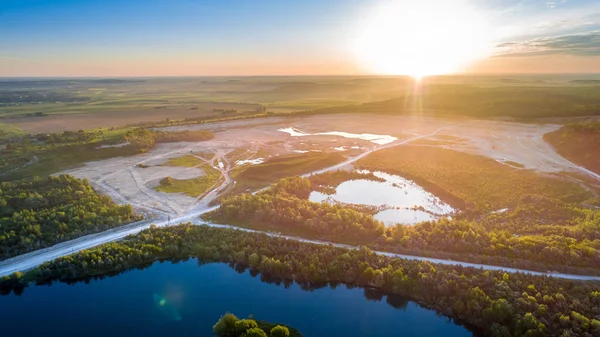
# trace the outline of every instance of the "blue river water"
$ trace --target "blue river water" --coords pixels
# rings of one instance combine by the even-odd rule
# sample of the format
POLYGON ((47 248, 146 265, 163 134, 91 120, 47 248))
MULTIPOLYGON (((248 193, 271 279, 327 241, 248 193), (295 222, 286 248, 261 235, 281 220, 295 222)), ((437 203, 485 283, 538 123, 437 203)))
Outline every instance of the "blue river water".
POLYGON ((238 272, 225 264, 215 263, 201 265, 195 259, 174 263, 169 262, 157 263, 146 269, 129 271, 117 276, 71 284, 57 283, 26 288, 23 293, 0 296, 0 319, 2 335, 9 336, 114 337, 159 336, 164 337, 213 336, 212 326, 227 310, 242 318, 252 315, 257 319, 287 324, 296 328, 306 337, 387 336, 436 336, 457 337, 473 335, 469 330, 412 302, 392 297, 383 296, 374 291, 361 288, 349 288, 344 285, 330 286, 305 291, 299 284, 267 283, 248 271, 238 272))

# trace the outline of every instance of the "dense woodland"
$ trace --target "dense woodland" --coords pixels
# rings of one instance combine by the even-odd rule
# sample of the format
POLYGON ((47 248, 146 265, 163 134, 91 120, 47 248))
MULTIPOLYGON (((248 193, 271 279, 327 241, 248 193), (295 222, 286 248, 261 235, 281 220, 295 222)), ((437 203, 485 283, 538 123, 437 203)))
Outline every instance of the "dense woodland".
POLYGON ((225 313, 213 327, 213 331, 217 337, 303 337, 297 330, 284 325, 274 324, 264 321, 258 321, 251 318, 245 319, 241 319, 230 313, 225 313))
POLYGON ((355 244, 365 244, 374 240, 384 234, 384 225, 369 215, 343 206, 324 203, 315 203, 308 200, 312 185, 308 179, 298 177, 284 178, 268 190, 257 194, 244 194, 225 198, 217 210, 208 214, 206 218, 217 222, 278 231, 288 234, 301 235, 305 237, 355 244))
POLYGON ((598 336, 600 332, 600 283, 567 280, 516 273, 508 274, 501 271, 488 271, 458 266, 435 265, 427 262, 392 258, 373 253, 368 249, 351 250, 284 239, 257 233, 190 225, 182 225, 166 228, 152 228, 118 243, 111 243, 45 263, 26 274, 16 273, 0 281, 5 292, 13 289, 21 293, 28 282, 68 281, 122 271, 160 259, 177 259, 195 257, 207 262, 215 261, 226 262, 241 268, 249 268, 262 273, 265 277, 292 280, 304 285, 337 282, 376 288, 386 293, 399 295, 468 325, 490 336, 598 336))
POLYGON ((1 182, 0 187, 0 258, 4 259, 88 234, 103 231, 142 218, 133 213, 133 208, 129 205, 121 206, 114 204, 108 196, 97 194, 92 188, 88 180, 80 180, 67 175, 61 175, 57 177, 52 176, 44 179, 21 180, 10 182, 1 182))
POLYGON ((560 155, 575 163, 579 164, 596 173, 600 174, 600 157, 597 150, 600 149, 600 122, 594 122, 592 123, 576 123, 567 125, 556 131, 545 135, 544 139, 552 145, 560 155))
POLYGON ((255 194, 244 194, 226 198, 218 209, 206 215, 206 219, 216 222, 279 232, 341 243, 360 244, 379 250, 454 259, 544 271, 553 270, 598 274, 600 262, 600 211, 581 208, 554 202, 550 199, 541 197, 526 197, 504 213, 478 213, 474 211, 453 218, 407 226, 402 225, 386 228, 370 214, 347 206, 309 202, 308 197, 313 188, 311 180, 321 184, 330 176, 336 183, 338 173, 308 179, 297 177, 283 179, 269 190, 255 194))

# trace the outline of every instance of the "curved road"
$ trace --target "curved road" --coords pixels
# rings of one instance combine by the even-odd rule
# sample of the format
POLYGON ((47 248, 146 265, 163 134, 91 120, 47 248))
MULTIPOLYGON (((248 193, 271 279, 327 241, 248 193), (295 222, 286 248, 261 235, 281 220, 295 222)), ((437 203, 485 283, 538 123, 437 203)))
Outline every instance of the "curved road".
MULTIPOLYGON (((360 247, 315 240, 311 240, 298 237, 273 233, 240 228, 235 226, 206 223, 199 220, 199 216, 217 208, 218 206, 200 209, 168 221, 154 222, 150 220, 141 221, 103 232, 82 237, 5 260, 0 263, 0 276, 9 275, 14 272, 29 270, 45 262, 106 243, 121 239, 129 235, 136 234, 152 226, 162 227, 190 222, 213 227, 234 229, 249 232, 263 233, 267 235, 320 245, 331 245, 337 247, 351 249, 356 249, 360 247)), ((438 264, 451 265, 479 268, 486 270, 501 270, 513 273, 521 273, 575 280, 600 281, 600 276, 581 275, 557 273, 548 273, 490 265, 470 263, 457 261, 375 251, 375 253, 398 258, 425 261, 438 264)), ((416 140, 432 136, 445 128, 440 128, 432 133, 418 136, 381 146, 375 147, 346 161, 328 168, 316 171, 306 175, 317 174, 337 169, 357 161, 376 151, 386 148, 403 145, 416 140)), ((220 185, 218 190, 224 186, 220 185)))

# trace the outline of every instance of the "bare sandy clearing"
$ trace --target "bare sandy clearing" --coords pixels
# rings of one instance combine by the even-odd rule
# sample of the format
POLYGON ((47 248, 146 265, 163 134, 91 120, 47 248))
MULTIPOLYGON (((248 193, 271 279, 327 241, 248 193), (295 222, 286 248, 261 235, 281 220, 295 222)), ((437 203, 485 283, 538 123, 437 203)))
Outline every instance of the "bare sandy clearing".
POLYGON ((170 127, 165 130, 180 130, 209 129, 217 131, 213 140, 195 143, 179 143, 161 144, 148 153, 125 158, 116 158, 89 163, 83 167, 65 172, 80 178, 87 178, 108 192, 115 200, 132 204, 138 208, 163 216, 167 214, 184 214, 205 205, 218 196, 221 190, 227 189, 230 179, 228 172, 234 167, 237 160, 248 160, 308 151, 340 152, 347 156, 352 157, 385 147, 412 144, 423 146, 437 146, 485 156, 506 164, 551 173, 566 171, 589 175, 585 170, 559 156, 542 138, 545 133, 557 130, 558 125, 525 124, 506 121, 478 120, 447 120, 425 117, 391 116, 359 114, 311 116, 300 118, 271 118, 262 120, 234 121, 210 124, 170 127), (201 169, 170 166, 162 166, 168 159, 196 153, 210 154, 199 158, 211 158, 211 165, 221 172, 223 177, 219 186, 220 190, 211 192, 199 200, 177 193, 161 193, 153 189, 160 179, 170 176, 176 179, 189 179, 203 174, 201 169), (399 140, 380 146, 367 139, 346 138, 347 133, 379 135, 388 139, 395 137, 399 140), (291 127, 307 135, 296 138, 278 130, 291 127), (140 168, 138 164, 152 166, 148 168, 140 168))

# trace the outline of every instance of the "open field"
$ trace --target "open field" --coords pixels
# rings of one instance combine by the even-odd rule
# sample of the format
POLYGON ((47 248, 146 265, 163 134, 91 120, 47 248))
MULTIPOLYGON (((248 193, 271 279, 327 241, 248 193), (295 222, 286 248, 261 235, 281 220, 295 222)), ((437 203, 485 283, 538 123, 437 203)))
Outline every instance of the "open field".
POLYGON ((238 109, 244 111, 254 111, 257 106, 253 104, 221 103, 198 103, 193 105, 181 106, 172 106, 160 108, 153 107, 143 108, 116 108, 104 107, 95 111, 95 109, 87 110, 87 107, 82 107, 81 111, 62 114, 53 114, 41 117, 14 117, 1 119, 4 123, 18 127, 32 134, 43 133, 61 132, 68 130, 72 130, 119 127, 125 125, 169 119, 179 119, 205 117, 216 115, 213 109, 238 109))
POLYGON ((116 127, 129 124, 169 119, 176 120, 214 116, 232 116, 260 111, 283 115, 294 113, 324 114, 329 113, 348 113, 421 114, 443 116, 505 117, 528 118, 557 117, 574 117, 600 114, 600 90, 594 81, 576 76, 443 76, 427 78, 419 84, 407 77, 298 76, 282 77, 178 78, 118 79, 48 79, 0 80, 0 121, 13 125, 31 133, 59 132, 69 130, 116 127))

